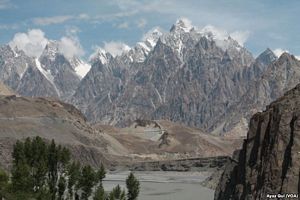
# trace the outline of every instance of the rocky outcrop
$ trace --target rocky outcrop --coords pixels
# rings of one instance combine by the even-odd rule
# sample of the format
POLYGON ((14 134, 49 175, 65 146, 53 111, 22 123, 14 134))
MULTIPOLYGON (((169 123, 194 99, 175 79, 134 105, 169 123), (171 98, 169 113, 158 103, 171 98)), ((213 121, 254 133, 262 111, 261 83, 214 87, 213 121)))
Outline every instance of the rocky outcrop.
POLYGON ((0 83, 0 95, 14 95, 14 93, 12 89, 8 87, 4 84, 1 82, 0 83))
POLYGON ((230 165, 227 165, 225 172, 224 172, 217 188, 215 195, 216 200, 238 199, 242 200, 247 199, 267 199, 267 195, 276 194, 298 194, 300 191, 299 187, 300 183, 300 159, 299 155, 300 147, 300 85, 297 85, 295 88, 285 93, 285 95, 269 105, 264 112, 260 112, 254 115, 251 119, 247 138, 244 142, 243 147, 234 157, 230 165))
MULTIPOLYGON (((222 117, 218 118, 215 122, 214 126, 212 126, 210 130, 219 129, 226 133, 232 131, 234 128, 244 126, 242 127, 246 127, 241 120, 248 122, 253 114, 257 112, 261 111, 270 103, 283 95, 284 93, 293 88, 299 83, 300 77, 300 61, 295 58, 294 56, 287 53, 283 53, 276 61, 274 61, 264 69, 265 70, 258 73, 262 74, 254 81, 248 82, 248 88, 243 96, 240 97, 238 102, 228 108, 222 117)), ((243 131, 245 135, 247 129, 242 130, 238 129, 239 133, 243 131)), ((252 67, 257 69, 256 65, 259 65, 260 61, 252 67)))

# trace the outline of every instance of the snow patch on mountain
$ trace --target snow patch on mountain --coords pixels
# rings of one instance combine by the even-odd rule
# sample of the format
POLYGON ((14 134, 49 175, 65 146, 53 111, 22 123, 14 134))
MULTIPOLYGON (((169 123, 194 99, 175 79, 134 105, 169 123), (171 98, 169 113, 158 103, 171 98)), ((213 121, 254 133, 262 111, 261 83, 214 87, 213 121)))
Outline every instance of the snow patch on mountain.
POLYGON ((22 72, 21 71, 19 75, 20 77, 21 80, 24 74, 28 68, 28 63, 25 63, 25 67, 22 72))
POLYGON ((45 70, 42 66, 39 60, 36 58, 35 60, 36 66, 38 69, 48 81, 52 84, 58 95, 60 94, 60 93, 56 86, 54 82, 54 78, 53 75, 52 75, 50 70, 45 70))
POLYGON ((207 38, 216 42, 217 46, 218 46, 224 50, 224 51, 228 49, 234 48, 239 51, 240 51, 248 37, 248 32, 237 31, 230 34, 226 31, 215 27, 210 25, 209 25, 197 31, 201 34, 201 35, 206 37, 207 38), (236 40, 237 37, 240 40, 236 40))
POLYGON ((179 19, 178 19, 174 25, 172 27, 170 31, 173 32, 177 31, 190 32, 191 29, 195 27, 193 26, 191 21, 189 19, 185 18, 181 18, 179 19))
POLYGON ((76 73, 79 78, 82 79, 89 71, 91 67, 91 65, 80 59, 76 57, 72 57, 74 58, 69 61, 72 67, 76 73))
POLYGON ((80 61, 76 67, 75 66, 75 71, 78 76, 80 76, 80 78, 86 77, 85 76, 89 71, 91 69, 91 65, 80 60, 80 61))
POLYGON ((56 57, 56 55, 59 51, 59 45, 58 41, 50 40, 47 44, 41 56, 42 57, 46 57, 52 61, 54 61, 56 57))
POLYGON ((163 34, 160 28, 158 27, 156 27, 154 28, 145 34, 142 39, 142 42, 139 43, 142 43, 150 49, 154 48, 158 40, 163 34))
POLYGON ((103 48, 99 47, 97 47, 95 51, 89 58, 89 62, 93 63, 94 62, 97 60, 100 60, 103 65, 107 64, 109 60, 108 56, 108 52, 106 52, 103 48))
POLYGON ((130 62, 140 62, 138 63, 144 62, 147 56, 153 49, 155 47, 158 40, 163 34, 158 27, 155 27, 144 35, 141 42, 138 42, 135 47, 133 47, 130 51, 126 52, 125 53, 128 58, 129 58, 130 62))
POLYGON ((289 51, 285 49, 277 48, 278 49, 274 49, 273 51, 275 55, 279 58, 283 53, 289 53, 289 51))
POLYGON ((114 57, 119 56, 126 52, 130 51, 131 49, 128 45, 122 42, 116 41, 112 41, 108 42, 104 42, 104 46, 103 49, 107 52, 108 52, 114 57))

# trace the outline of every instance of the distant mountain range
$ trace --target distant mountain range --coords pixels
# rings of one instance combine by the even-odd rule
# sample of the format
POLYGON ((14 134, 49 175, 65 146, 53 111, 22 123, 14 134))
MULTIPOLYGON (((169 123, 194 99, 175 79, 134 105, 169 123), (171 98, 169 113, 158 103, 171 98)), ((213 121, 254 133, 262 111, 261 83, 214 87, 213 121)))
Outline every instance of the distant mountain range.
POLYGON ((201 29, 191 26, 183 20, 178 20, 166 34, 157 29, 147 34, 143 39, 132 48, 124 51, 122 55, 114 56, 102 49, 98 49, 90 58, 90 65, 75 57, 70 60, 59 52, 55 41, 50 41, 39 58, 31 58, 21 51, 7 46, 0 47, 0 81, 12 88, 16 93, 26 96, 36 96, 55 97, 72 104, 79 108, 91 122, 98 122, 123 127, 128 125, 137 119, 165 119, 175 122, 181 122, 187 125, 201 128, 206 131, 216 134, 242 135, 246 133, 250 116, 257 111, 261 111, 268 103, 282 95, 286 91, 294 87, 300 81, 300 62, 293 56, 285 53, 278 59, 271 50, 267 49, 255 59, 250 52, 229 36, 222 38, 209 28, 201 29))
POLYGON ((56 41, 50 41, 46 46, 42 54, 39 58, 28 57, 23 51, 17 49, 13 49, 8 45, 0 47, 0 79, 2 82, 10 87, 20 95, 29 96, 33 96, 56 97, 65 100, 73 94, 83 76, 86 74, 90 66, 78 58, 68 59, 58 51, 58 45, 56 41))

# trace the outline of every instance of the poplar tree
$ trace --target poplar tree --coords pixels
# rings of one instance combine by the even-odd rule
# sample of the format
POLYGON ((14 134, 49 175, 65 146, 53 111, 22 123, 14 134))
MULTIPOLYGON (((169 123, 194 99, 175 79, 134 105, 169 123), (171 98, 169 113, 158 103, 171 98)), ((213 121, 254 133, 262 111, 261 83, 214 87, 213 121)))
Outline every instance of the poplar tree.
POLYGON ((140 184, 138 180, 136 178, 132 172, 131 172, 127 178, 126 180, 127 194, 127 199, 130 200, 136 200, 139 194, 140 184))

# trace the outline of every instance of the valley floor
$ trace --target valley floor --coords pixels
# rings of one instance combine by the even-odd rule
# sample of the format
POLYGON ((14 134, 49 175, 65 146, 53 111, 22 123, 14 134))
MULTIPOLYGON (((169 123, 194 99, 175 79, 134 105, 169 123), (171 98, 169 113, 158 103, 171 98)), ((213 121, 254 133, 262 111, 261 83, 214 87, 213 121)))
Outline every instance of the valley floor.
MULTIPOLYGON (((152 199, 160 200, 196 200, 212 200, 214 196, 214 191, 206 188, 199 184, 206 179, 211 173, 209 172, 178 172, 146 171, 141 172, 135 172, 135 174, 139 180, 141 185, 139 200, 154 200, 152 199)), ((106 190, 111 190, 114 185, 119 184, 123 187, 125 187, 125 182, 126 176, 130 173, 127 171, 123 171, 121 172, 115 172, 108 174, 104 182, 104 186, 106 190)))

